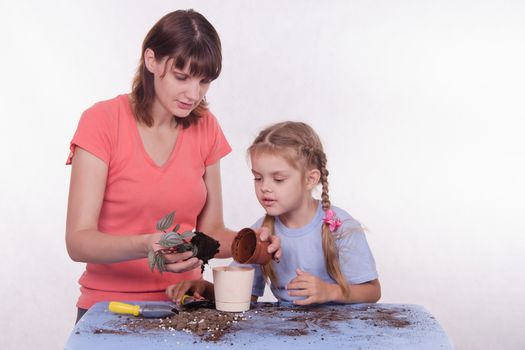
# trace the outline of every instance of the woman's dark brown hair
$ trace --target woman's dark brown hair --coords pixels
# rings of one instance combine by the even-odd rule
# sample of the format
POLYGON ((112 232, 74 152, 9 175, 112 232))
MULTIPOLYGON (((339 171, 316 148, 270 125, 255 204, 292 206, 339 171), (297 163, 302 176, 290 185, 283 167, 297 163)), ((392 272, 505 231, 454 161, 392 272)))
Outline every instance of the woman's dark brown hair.
MULTIPOLYGON (((216 79, 220 75, 222 63, 221 44, 219 36, 213 27, 202 14, 191 10, 178 10, 170 13, 161 18, 151 29, 146 36, 143 43, 141 59, 132 84, 131 100, 133 112, 137 120, 149 126, 153 126, 153 119, 150 113, 155 96, 154 83, 154 75, 148 71, 145 64, 144 53, 148 48, 153 51, 158 62, 168 56, 167 63, 171 62, 171 68, 183 69, 189 61, 190 74, 211 81, 216 79)), ((174 117, 177 123, 186 128, 197 122, 199 118, 207 112, 207 104, 204 98, 197 107, 185 118, 174 117)))

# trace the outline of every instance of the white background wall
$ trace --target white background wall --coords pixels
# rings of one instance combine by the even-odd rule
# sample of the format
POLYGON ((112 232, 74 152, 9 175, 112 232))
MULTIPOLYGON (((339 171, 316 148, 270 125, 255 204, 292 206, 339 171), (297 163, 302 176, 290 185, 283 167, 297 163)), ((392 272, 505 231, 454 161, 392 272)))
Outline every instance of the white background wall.
POLYGON ((0 349, 62 348, 74 324, 78 278, 84 265, 70 261, 64 246, 65 213, 70 169, 63 164, 81 112, 95 102, 128 91, 145 33, 163 14, 178 8, 196 8, 214 24, 223 41, 224 69, 220 79, 213 84, 208 99, 235 151, 222 162, 226 223, 236 229, 249 225, 262 214, 251 189, 251 177, 243 152, 261 126, 285 119, 304 120, 316 128, 324 141, 329 161, 332 200, 367 225, 369 242, 375 255, 383 288, 382 302, 422 304, 437 317, 458 349, 525 349, 524 252, 525 142, 523 138, 525 110, 525 4, 521 1, 142 1, 1 1, 0 6, 0 165, 0 232, 2 239, 0 274, 0 349))

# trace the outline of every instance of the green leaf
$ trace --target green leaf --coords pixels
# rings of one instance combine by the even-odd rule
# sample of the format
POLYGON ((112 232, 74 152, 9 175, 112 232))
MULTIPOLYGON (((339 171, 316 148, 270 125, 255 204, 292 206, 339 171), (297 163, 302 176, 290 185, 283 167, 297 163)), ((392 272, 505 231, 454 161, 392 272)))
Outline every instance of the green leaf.
POLYGON ((163 235, 158 243, 160 245, 163 247, 171 247, 184 243, 184 241, 178 233, 172 232, 168 232, 163 235))
POLYGON ((178 238, 180 235, 177 233, 173 232, 169 232, 167 233, 166 233, 161 236, 161 240, 170 240, 178 238))
POLYGON ((196 234, 194 232, 190 231, 185 231, 184 233, 180 235, 180 237, 186 240, 186 239, 190 239, 194 237, 196 234))
POLYGON ((175 213, 174 211, 168 214, 163 217, 158 221, 156 226, 157 230, 162 231, 166 231, 170 227, 172 226, 175 213))
POLYGON ((148 262, 150 270, 153 272, 155 267, 155 255, 156 255, 154 250, 150 250, 148 253, 148 262))
POLYGON ((180 227, 180 224, 177 224, 173 230, 173 232, 177 233, 180 227))
POLYGON ((161 274, 165 271, 166 271, 165 264, 165 259, 163 255, 161 254, 157 254, 156 263, 157 268, 161 274))
POLYGON ((168 248, 172 247, 185 243, 183 239, 180 237, 172 237, 169 239, 161 239, 161 241, 159 241, 159 245, 160 245, 163 247, 168 248))

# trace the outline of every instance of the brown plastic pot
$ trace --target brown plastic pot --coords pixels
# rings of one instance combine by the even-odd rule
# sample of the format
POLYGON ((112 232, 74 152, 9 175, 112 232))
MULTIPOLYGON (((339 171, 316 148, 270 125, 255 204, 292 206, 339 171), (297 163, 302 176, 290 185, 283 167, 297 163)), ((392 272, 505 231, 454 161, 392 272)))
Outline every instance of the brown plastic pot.
POLYGON ((232 243, 231 250, 233 258, 236 262, 243 264, 258 264, 263 265, 271 261, 272 255, 267 252, 269 241, 261 241, 255 231, 249 228, 245 228, 238 232, 233 242, 232 243))

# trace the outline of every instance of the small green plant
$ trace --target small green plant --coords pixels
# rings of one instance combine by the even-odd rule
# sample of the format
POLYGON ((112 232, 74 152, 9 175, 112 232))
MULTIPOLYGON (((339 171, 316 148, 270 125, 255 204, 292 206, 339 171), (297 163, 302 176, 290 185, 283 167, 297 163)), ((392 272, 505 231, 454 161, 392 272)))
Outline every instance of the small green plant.
POLYGON ((165 255, 176 253, 182 253, 188 251, 192 251, 192 255, 203 261, 200 272, 204 271, 204 265, 219 252, 220 245, 218 241, 208 236, 202 232, 194 231, 186 231, 182 233, 177 232, 181 225, 177 224, 172 231, 166 232, 173 224, 175 212, 171 212, 163 217, 157 222, 156 229, 164 233, 158 243, 162 248, 156 251, 150 250, 148 254, 148 259, 150 270, 153 271, 157 268, 161 274, 166 271, 165 262, 166 264, 165 255))

